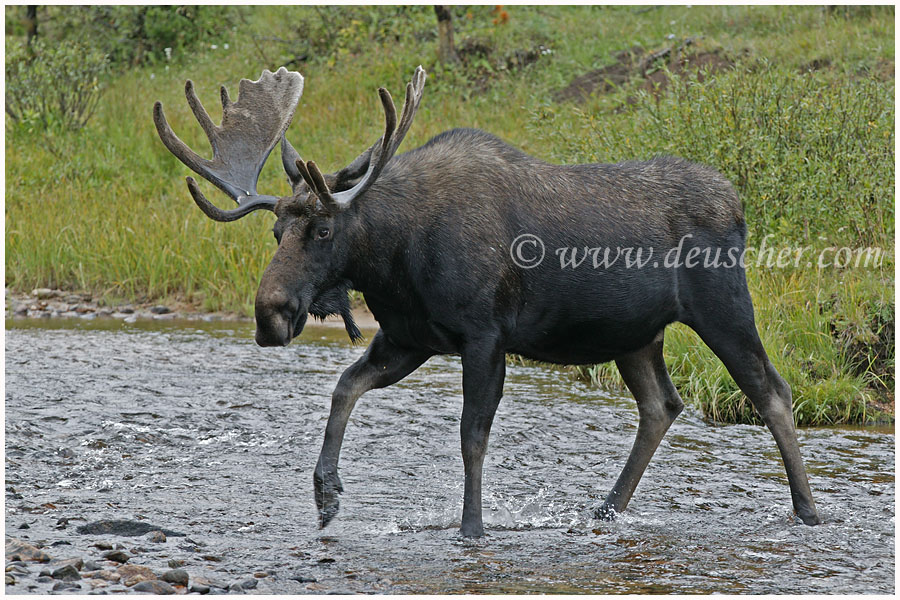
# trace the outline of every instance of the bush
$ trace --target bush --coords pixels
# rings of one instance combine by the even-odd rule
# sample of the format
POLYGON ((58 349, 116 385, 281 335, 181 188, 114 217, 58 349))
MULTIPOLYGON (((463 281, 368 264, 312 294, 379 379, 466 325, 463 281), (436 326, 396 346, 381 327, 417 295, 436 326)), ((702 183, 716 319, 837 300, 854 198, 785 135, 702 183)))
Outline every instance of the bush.
POLYGON ((92 46, 109 55, 111 63, 118 68, 167 60, 166 48, 177 57, 203 43, 219 42, 229 35, 235 20, 236 8, 224 6, 127 6, 106 5, 102 6, 59 6, 41 7, 39 14, 39 35, 55 40, 89 40, 92 46))
POLYGON ((887 244, 893 240, 894 216, 894 84, 862 73, 850 77, 825 71, 801 73, 761 61, 701 79, 696 72, 682 77, 669 74, 672 82, 665 91, 654 93, 642 91, 628 103, 621 98, 607 99, 608 109, 619 113, 611 116, 584 111, 568 128, 555 117, 556 107, 548 106, 536 119, 554 127, 540 128, 564 146, 567 160, 579 159, 588 162, 616 162, 625 158, 647 158, 659 154, 674 154, 719 168, 736 186, 743 201, 750 232, 757 235, 775 234, 781 242, 817 241, 820 236, 829 236, 829 241, 862 244, 887 244))
POLYGON ((101 79, 108 67, 107 55, 72 40, 50 44, 36 38, 29 48, 23 42, 6 42, 6 112, 14 120, 25 123, 36 123, 46 127, 56 123, 71 129, 80 129, 87 123, 94 111, 102 93, 101 79))

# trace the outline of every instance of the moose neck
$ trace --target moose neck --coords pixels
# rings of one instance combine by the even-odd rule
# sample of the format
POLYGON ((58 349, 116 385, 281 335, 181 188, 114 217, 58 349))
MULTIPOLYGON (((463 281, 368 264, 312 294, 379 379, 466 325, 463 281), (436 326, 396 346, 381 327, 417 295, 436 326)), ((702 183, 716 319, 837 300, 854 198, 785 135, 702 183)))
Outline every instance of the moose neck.
POLYGON ((412 210, 404 201, 405 195, 383 177, 361 198, 348 210, 349 258, 344 276, 353 283, 353 288, 363 293, 367 297, 402 310, 412 296, 405 287, 410 278, 404 276, 409 267, 411 232, 415 230, 416 219, 412 210))

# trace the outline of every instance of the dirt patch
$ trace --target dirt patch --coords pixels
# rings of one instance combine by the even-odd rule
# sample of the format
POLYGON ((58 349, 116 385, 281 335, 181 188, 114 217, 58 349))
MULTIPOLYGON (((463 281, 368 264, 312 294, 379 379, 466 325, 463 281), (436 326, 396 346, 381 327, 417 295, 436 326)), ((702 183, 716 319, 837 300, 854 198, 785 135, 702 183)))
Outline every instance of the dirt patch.
POLYGON ((540 42, 531 47, 515 49, 501 54, 491 42, 477 38, 471 38, 462 42, 457 49, 457 54, 460 60, 461 67, 475 90, 483 92, 489 88, 492 81, 504 73, 519 71, 535 63, 542 57, 553 53, 552 49, 540 42))
POLYGON ((592 94, 609 92, 632 80, 642 80, 638 88, 655 94, 666 88, 669 81, 668 72, 682 74, 689 70, 698 71, 698 79, 702 80, 705 73, 713 73, 733 68, 735 62, 720 50, 708 51, 689 51, 696 41, 692 38, 688 38, 678 43, 653 52, 647 52, 638 45, 614 54, 614 63, 576 77, 566 87, 554 93, 554 99, 559 102, 570 101, 581 102, 589 98, 592 94))

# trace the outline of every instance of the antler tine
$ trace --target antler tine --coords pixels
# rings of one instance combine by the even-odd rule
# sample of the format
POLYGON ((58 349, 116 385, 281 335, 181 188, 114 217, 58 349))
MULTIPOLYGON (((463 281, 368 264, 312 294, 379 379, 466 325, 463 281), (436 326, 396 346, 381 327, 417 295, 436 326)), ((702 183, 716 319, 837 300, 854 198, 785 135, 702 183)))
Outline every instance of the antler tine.
MULTIPOLYGON (((256 187, 259 175, 266 160, 277 142, 282 138, 292 118, 303 89, 303 77, 298 73, 288 71, 283 66, 275 74, 265 70, 257 81, 241 80, 238 102, 232 102, 225 87, 221 87, 220 93, 223 109, 222 126, 216 126, 198 98, 191 80, 186 81, 185 94, 190 108, 206 134, 213 149, 213 160, 200 157, 176 136, 167 122, 159 101, 154 106, 154 120, 160 137, 164 144, 179 160, 227 194, 238 203, 239 208, 234 211, 222 211, 214 207, 200 194, 196 184, 188 184, 194 199, 207 215, 217 220, 232 220, 259 208, 274 209, 278 197, 257 194, 256 187)), ((283 148, 283 152, 289 152, 285 167, 292 179, 297 175, 288 149, 283 148)))
POLYGON ((377 179, 385 165, 393 156, 411 125, 421 99, 426 75, 424 70, 420 65, 416 70, 411 81, 407 86, 406 99, 398 127, 395 107, 392 99, 387 90, 380 88, 379 93, 385 113, 385 133, 381 140, 375 144, 371 150, 368 168, 362 179, 350 189, 332 194, 333 199, 339 208, 343 208, 347 206, 356 198, 365 192, 377 179))
POLYGON ((322 202, 331 211, 335 211, 340 208, 331 193, 326 183, 323 175, 317 166, 314 161, 308 161, 305 166, 308 170, 308 174, 313 184, 311 187, 322 202))
POLYGON ((289 142, 284 134, 282 134, 281 141, 281 155, 283 167, 288 177, 294 191, 296 191, 297 186, 303 178, 297 167, 297 162, 302 160, 299 154, 293 146, 289 142))
POLYGON ((185 83, 185 95, 189 105, 195 117, 210 140, 211 144, 216 138, 216 127, 209 116, 195 92, 193 81, 189 79, 185 83))
POLYGON ((253 211, 261 209, 273 210, 269 202, 270 196, 258 196, 251 200, 243 204, 238 208, 230 210, 224 210, 220 209, 207 200, 198 187, 196 182, 193 177, 188 176, 186 179, 189 191, 198 207, 210 218, 216 221, 223 222, 229 222, 239 219, 253 211))

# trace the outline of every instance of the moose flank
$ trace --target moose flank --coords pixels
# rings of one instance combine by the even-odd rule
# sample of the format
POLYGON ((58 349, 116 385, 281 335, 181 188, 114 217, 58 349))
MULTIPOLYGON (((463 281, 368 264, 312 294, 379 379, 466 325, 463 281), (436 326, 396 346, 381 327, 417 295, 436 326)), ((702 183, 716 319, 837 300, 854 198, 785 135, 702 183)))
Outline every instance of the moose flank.
POLYGON ((357 400, 366 391, 399 382, 435 354, 460 354, 463 370, 461 441, 465 478, 461 531, 464 536, 482 536, 482 468, 492 422, 503 391, 506 353, 561 364, 586 364, 614 360, 637 404, 640 421, 633 446, 621 474, 595 516, 609 520, 625 509, 658 444, 684 406, 662 360, 665 326, 678 321, 693 328, 724 364, 772 432, 785 464, 795 513, 808 525, 820 523, 800 453, 792 416, 791 389, 771 364, 758 336, 743 265, 633 269, 618 261, 604 269, 563 269, 549 260, 522 269, 510 247, 522 233, 537 237, 547 247, 646 247, 660 256, 686 242, 684 249, 743 250, 747 233, 741 203, 728 180, 711 168, 670 157, 615 164, 553 165, 531 157, 478 129, 453 129, 406 153, 395 155, 419 108, 426 76, 421 66, 413 74, 399 119, 389 92, 378 89, 385 116, 385 134, 343 169, 324 175, 313 161, 304 161, 284 136, 303 90, 303 76, 283 69, 263 72, 257 81, 242 80, 236 103, 222 86, 223 124, 215 125, 199 101, 191 81, 186 81, 186 99, 212 145, 213 159, 200 158, 173 133, 158 101, 153 116, 162 143, 182 162, 235 200, 238 208, 223 210, 208 202, 191 176, 186 183, 197 206, 214 221, 233 221, 261 208, 275 213, 278 248, 262 276, 255 301, 256 341, 261 346, 285 346, 302 331, 308 316, 341 315, 351 339, 360 337, 349 310, 348 290, 360 290, 380 328, 362 357, 344 371, 333 393, 322 449, 314 473, 314 493, 322 528, 336 516, 343 487, 337 470, 346 423, 357 400), (292 194, 283 198, 256 193, 261 168, 278 141, 292 194))

